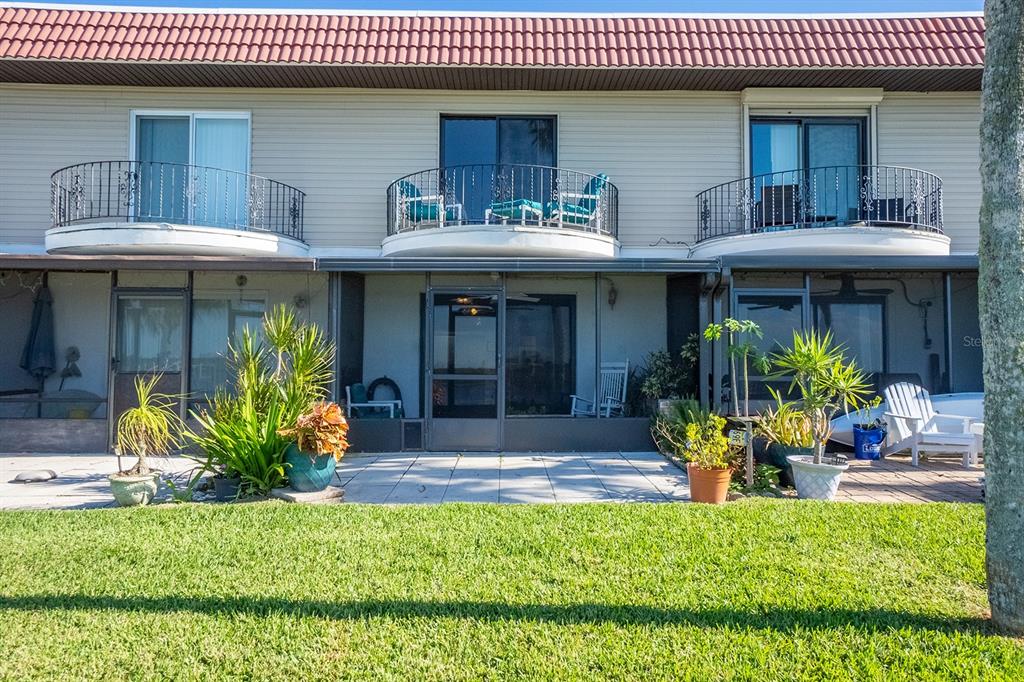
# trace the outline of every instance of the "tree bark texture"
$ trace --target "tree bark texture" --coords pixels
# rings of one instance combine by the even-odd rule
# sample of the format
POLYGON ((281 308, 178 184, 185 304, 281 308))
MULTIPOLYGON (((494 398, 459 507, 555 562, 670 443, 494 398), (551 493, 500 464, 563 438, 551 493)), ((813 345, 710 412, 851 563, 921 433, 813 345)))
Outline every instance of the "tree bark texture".
POLYGON ((979 308, 983 343, 985 400, 986 561, 989 597, 994 625, 1005 631, 1024 634, 1024 22, 1024 0, 989 0, 985 3, 986 27, 986 52, 982 99, 981 150, 982 204, 980 213, 979 282, 979 308))

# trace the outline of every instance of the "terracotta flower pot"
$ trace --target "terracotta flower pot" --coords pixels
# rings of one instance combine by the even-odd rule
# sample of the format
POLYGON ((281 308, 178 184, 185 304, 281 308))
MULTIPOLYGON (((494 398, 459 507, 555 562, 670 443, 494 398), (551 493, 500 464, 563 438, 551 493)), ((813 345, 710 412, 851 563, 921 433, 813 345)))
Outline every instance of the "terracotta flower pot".
POLYGON ((691 500, 695 502, 718 504, 724 503, 727 498, 732 469, 704 469, 688 463, 687 468, 691 500))

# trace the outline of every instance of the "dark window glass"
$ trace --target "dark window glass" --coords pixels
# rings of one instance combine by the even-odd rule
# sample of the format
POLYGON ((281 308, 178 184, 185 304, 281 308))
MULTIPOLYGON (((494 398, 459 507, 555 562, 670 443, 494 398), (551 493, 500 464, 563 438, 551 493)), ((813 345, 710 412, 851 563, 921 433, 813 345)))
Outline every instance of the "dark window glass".
POLYGON ((548 168, 556 165, 555 119, 550 117, 441 117, 440 165, 446 169, 440 180, 440 191, 461 207, 463 219, 472 222, 483 221, 494 204, 526 200, 538 204, 529 211, 541 211, 544 203, 552 198, 556 190, 556 174, 548 168))
POLYGON ((839 296, 813 296, 811 300, 814 312, 815 326, 822 333, 830 329, 836 341, 844 347, 846 359, 855 361, 860 368, 872 374, 884 372, 885 363, 884 343, 885 339, 885 298, 866 296, 859 300, 846 298, 839 296))
POLYGON ((554 120, 550 118, 501 118, 498 127, 498 162, 502 164, 518 164, 548 166, 555 166, 554 120))
POLYGON ((482 380, 453 380, 435 379, 432 386, 432 416, 438 418, 497 418, 497 382, 482 380))
POLYGON ((475 164, 493 165, 498 162, 496 141, 497 131, 497 120, 492 118, 442 118, 442 139, 441 162, 446 167, 475 164))
POLYGON ((982 350, 978 306, 978 284, 976 276, 953 274, 951 280, 951 322, 952 360, 952 392, 983 392, 982 369, 982 350))
POLYGON ((437 374, 493 375, 497 370, 497 295, 462 295, 435 294, 433 318, 433 370, 437 374))
MULTIPOLYGON (((778 351, 782 346, 788 346, 792 343, 793 333, 803 328, 803 293, 754 293, 742 292, 737 294, 734 318, 754 321, 761 327, 763 338, 752 340, 762 354, 767 354, 778 351)), ((755 370, 750 367, 750 397, 757 399, 770 399, 769 385, 785 396, 789 383, 785 381, 773 380, 769 381, 757 376, 755 370)))
POLYGON ((804 222, 826 226, 858 220, 862 177, 860 166, 866 163, 866 126, 863 118, 812 117, 789 119, 751 119, 750 137, 753 207, 754 227, 778 227, 804 222))
POLYGON ((568 414, 570 407, 570 397, 575 387, 575 297, 571 295, 551 295, 509 294, 506 303, 507 316, 506 347, 506 413, 510 415, 553 414, 568 414))

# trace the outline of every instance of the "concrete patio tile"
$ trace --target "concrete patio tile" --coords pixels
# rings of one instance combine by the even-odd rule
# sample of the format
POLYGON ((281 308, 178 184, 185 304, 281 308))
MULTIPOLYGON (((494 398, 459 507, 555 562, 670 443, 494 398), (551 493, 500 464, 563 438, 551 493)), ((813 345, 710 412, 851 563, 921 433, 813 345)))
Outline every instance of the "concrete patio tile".
POLYGON ((465 457, 459 458, 445 492, 442 502, 498 502, 500 485, 500 460, 497 455, 475 457, 465 457))
POLYGON ((441 503, 458 459, 452 455, 433 457, 418 457, 405 472, 387 499, 387 503, 408 504, 441 503))
POLYGON ((388 497, 395 486, 394 484, 361 484, 352 482, 342 487, 345 491, 344 502, 375 504, 382 504, 386 503, 388 497))
POLYGON ((374 455, 348 455, 337 465, 336 474, 336 480, 343 484, 347 483, 356 475, 375 462, 379 458, 374 455))

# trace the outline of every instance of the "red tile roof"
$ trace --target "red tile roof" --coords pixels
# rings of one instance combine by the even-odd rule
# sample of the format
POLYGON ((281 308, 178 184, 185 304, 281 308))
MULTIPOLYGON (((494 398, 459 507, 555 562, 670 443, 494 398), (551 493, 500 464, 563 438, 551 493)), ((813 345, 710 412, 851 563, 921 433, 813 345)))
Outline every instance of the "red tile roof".
POLYGON ((943 67, 976 68, 983 64, 984 25, 982 16, 828 17, 733 18, 729 17, 514 16, 382 15, 345 14, 124 11, 14 7, 0 9, 0 59, 248 64, 296 64, 405 66, 685 68, 706 69, 747 69, 808 67, 861 69, 943 67))

